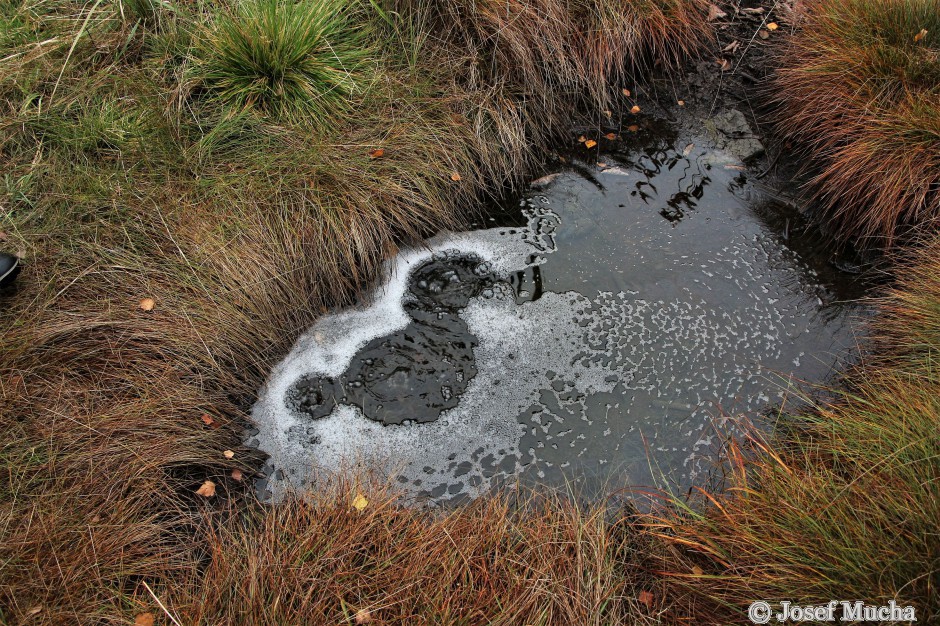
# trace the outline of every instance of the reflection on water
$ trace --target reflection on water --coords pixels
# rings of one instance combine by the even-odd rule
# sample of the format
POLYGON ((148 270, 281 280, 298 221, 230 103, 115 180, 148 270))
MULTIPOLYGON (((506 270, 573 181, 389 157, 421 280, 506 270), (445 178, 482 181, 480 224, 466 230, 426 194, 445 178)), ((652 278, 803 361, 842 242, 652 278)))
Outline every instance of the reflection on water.
POLYGON ((274 474, 262 486, 276 493, 353 463, 382 468, 413 492, 441 498, 482 493, 494 483, 522 473, 557 485, 566 480, 693 483, 706 473, 727 414, 757 412, 782 398, 789 378, 822 381, 854 341, 851 320, 862 308, 841 302, 840 277, 810 256, 800 254, 751 207, 754 194, 736 160, 709 147, 704 138, 671 134, 646 135, 642 147, 613 146, 598 165, 571 167, 544 189, 523 199, 512 225, 437 237, 425 249, 403 253, 389 266, 389 276, 370 305, 325 317, 303 337, 271 376, 253 413, 259 429, 254 443, 269 454, 274 474))

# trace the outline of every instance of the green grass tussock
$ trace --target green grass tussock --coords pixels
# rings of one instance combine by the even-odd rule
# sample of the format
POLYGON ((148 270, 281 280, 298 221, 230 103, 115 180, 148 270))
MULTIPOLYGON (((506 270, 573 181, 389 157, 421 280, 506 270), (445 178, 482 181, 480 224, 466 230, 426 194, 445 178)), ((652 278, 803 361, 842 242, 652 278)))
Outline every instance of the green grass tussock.
POLYGON ((368 66, 372 60, 371 41, 375 36, 367 27, 368 22, 352 15, 362 7, 342 0, 305 0, 285 3, 274 0, 252 0, 235 4, 199 29, 192 80, 210 91, 235 110, 257 109, 268 115, 298 123, 328 124, 348 108, 351 97, 365 90, 375 78, 368 66))
POLYGON ((822 218, 840 240, 884 247, 892 246, 897 236, 927 224, 935 225, 940 213, 940 15, 933 0, 825 0, 805 5, 805 14, 789 46, 783 50, 772 93, 779 110, 778 131, 808 149, 818 171, 810 183, 815 196, 823 206, 822 218))

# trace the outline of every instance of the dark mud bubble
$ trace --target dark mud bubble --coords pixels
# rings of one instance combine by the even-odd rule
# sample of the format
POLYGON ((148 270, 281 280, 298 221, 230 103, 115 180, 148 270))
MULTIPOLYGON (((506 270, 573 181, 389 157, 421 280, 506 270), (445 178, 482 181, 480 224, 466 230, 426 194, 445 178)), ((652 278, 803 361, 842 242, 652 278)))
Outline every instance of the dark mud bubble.
POLYGON ((406 327, 387 336, 374 339, 357 352, 347 370, 339 378, 303 376, 287 392, 286 405, 309 419, 320 419, 330 415, 338 403, 355 406, 369 419, 385 424, 424 423, 437 420, 444 410, 454 408, 470 382, 477 373, 473 351, 478 342, 458 313, 468 305, 471 299, 492 288, 496 280, 491 266, 476 255, 442 251, 412 270, 408 282, 408 297, 403 309, 412 320, 406 327))

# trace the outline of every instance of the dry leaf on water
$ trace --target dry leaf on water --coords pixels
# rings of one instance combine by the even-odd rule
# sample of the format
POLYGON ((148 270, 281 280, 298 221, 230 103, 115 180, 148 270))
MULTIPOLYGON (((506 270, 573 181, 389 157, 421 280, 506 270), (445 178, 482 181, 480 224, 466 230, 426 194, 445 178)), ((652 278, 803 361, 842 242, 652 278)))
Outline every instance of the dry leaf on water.
POLYGON ((235 453, 231 450, 226 450, 223 452, 223 456, 227 459, 232 459, 235 455, 235 453))
POLYGON ((143 299, 139 303, 139 308, 144 311, 148 312, 153 310, 155 306, 155 299, 148 297, 143 299))
POLYGON ((631 109, 630 111, 632 114, 636 114, 640 112, 642 110, 641 109, 638 105, 634 105, 631 109))
POLYGON ((914 36, 914 42, 919 42, 925 38, 928 33, 927 29, 921 29, 921 31, 914 36))
POLYGON ((372 623, 372 619, 371 614, 367 609, 359 609, 354 616, 354 620, 355 624, 368 624, 372 623))
POLYGON ((370 150, 369 155, 371 159, 375 159, 383 157, 385 153, 384 149, 380 148, 377 148, 370 150))
POLYGON ((683 156, 687 156, 693 151, 695 147, 693 143, 689 143, 684 149, 683 152, 683 156))
POLYGON ((590 149, 596 146, 597 142, 593 140, 586 140, 584 144, 586 148, 590 149))
POLYGON ((361 494, 357 494, 352 503, 353 508, 360 512, 364 510, 368 505, 368 500, 361 494))
POLYGON ((139 614, 135 617, 134 626, 154 626, 155 618, 153 613, 148 612, 139 614))
POLYGON ((216 487, 215 483, 209 480, 206 480, 195 493, 202 496, 207 498, 215 495, 216 491, 216 487))
POLYGON ((645 605, 648 609, 652 607, 653 602, 654 598, 653 594, 649 591, 643 590, 638 594, 638 598, 639 602, 645 605))
POLYGON ((242 472, 238 469, 233 469, 231 473, 231 477, 235 480, 239 482, 243 481, 243 476, 242 472))
POLYGON ((462 178, 460 174, 456 172, 455 172, 451 174, 450 179, 455 182, 462 180, 462 178))

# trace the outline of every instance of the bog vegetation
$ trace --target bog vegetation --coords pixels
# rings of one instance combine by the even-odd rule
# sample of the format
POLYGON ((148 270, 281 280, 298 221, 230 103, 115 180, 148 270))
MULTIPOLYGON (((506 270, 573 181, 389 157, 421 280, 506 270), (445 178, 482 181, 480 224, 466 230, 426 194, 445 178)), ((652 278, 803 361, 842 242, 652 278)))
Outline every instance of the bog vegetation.
MULTIPOLYGON (((253 502, 249 482, 259 460, 240 445, 249 405, 268 370, 325 308, 351 302, 388 254, 440 228, 460 225, 482 197, 513 186, 540 157, 539 148, 580 113, 635 106, 623 90, 644 67, 675 65, 708 43, 707 7, 696 0, 411 0, 243 2, 12 0, 0 3, 0 244, 26 259, 18 290, 0 303, 0 477, 0 622, 127 623, 139 614, 182 623, 325 621, 463 623, 604 623, 656 617, 727 622, 758 592, 794 599, 867 595, 911 600, 936 617, 937 561, 937 439, 937 373, 933 363, 939 343, 937 244, 887 303, 885 360, 866 368, 844 400, 795 420, 779 442, 742 457, 738 488, 702 515, 642 520, 629 511, 615 517, 556 498, 534 496, 523 505, 495 497, 443 515, 400 509, 381 491, 341 482, 312 499, 264 509, 253 502), (774 516, 766 505, 779 500, 791 514, 774 516), (868 564, 880 558, 886 563, 876 577, 868 564)), ((923 220, 936 198, 935 183, 879 197, 877 207, 923 220)), ((924 158, 887 160, 896 176, 930 176, 923 124, 902 137, 924 158)), ((834 212, 847 236, 876 232, 864 218, 834 212)), ((924 39, 900 47, 913 55, 936 49, 924 39)), ((915 20, 926 0, 904 0, 915 20)), ((897 3, 866 3, 875 17, 897 3)), ((886 79, 879 95, 898 97, 886 79)))

